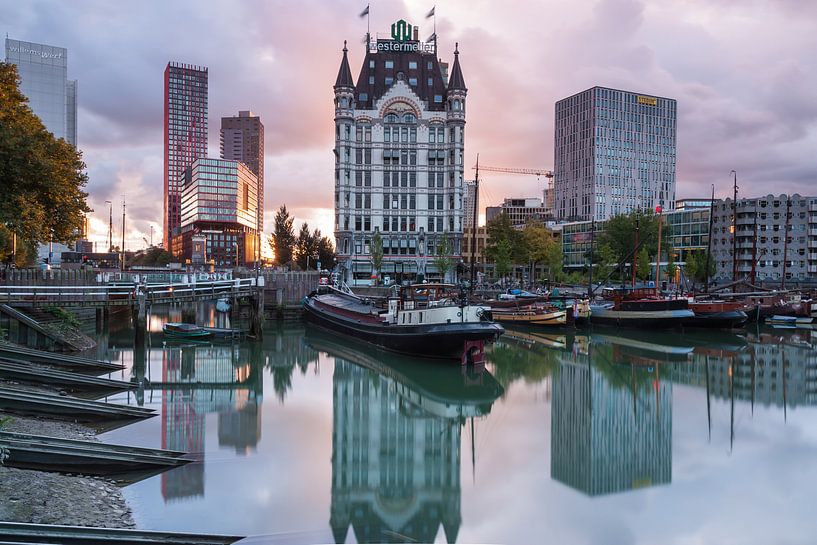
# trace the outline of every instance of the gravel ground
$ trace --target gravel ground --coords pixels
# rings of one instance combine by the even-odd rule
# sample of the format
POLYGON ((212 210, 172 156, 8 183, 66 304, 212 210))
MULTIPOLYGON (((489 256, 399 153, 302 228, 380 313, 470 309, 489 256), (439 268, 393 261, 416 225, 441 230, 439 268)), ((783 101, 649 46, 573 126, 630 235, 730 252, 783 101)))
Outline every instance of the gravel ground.
MULTIPOLYGON (((71 439, 96 441, 95 433, 92 429, 77 423, 48 420, 11 415, 7 415, 10 419, 2 428, 3 431, 22 433, 47 436, 63 439, 71 439)), ((0 412, 0 417, 5 416, 0 412)))
MULTIPOLYGON (((77 476, 0 467, 0 517, 2 521, 118 528, 135 528, 135 524, 130 510, 125 501, 120 489, 113 483, 103 478, 77 476)), ((2 426, 2 430, 50 436, 67 439, 96 440, 94 430, 79 424, 6 415, 0 412, 0 419, 11 416, 2 426)))
POLYGON ((118 487, 103 479, 91 477, 82 477, 0 467, 0 520, 4 521, 116 528, 136 528, 132 515, 118 487))

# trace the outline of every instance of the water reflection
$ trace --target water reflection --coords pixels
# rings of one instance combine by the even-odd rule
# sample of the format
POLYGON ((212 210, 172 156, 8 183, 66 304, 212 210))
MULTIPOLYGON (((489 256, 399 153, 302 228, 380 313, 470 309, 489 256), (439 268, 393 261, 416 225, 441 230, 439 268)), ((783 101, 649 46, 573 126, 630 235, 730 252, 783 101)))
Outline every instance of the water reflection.
POLYGON ((162 475, 162 494, 165 501, 204 495, 205 417, 207 413, 218 413, 218 432, 219 446, 233 447, 236 453, 242 455, 254 450, 261 436, 261 418, 258 406, 262 392, 259 367, 249 364, 247 352, 243 356, 238 345, 189 346, 166 346, 162 351, 162 366, 161 381, 144 381, 145 390, 162 390, 162 448, 188 452, 198 461, 162 475))
POLYGON ((433 542, 441 527, 448 543, 455 542, 461 525, 460 496, 461 429, 470 419, 487 415, 494 400, 502 394, 502 388, 487 371, 400 357, 323 334, 311 327, 307 332, 307 342, 316 349, 334 356, 332 471, 330 524, 336 543, 345 543, 350 525, 356 542, 433 542))
POLYGON ((601 342, 584 353, 579 351, 564 355, 554 379, 551 412, 551 477, 590 496, 614 493, 642 487, 671 483, 672 471, 672 384, 668 381, 662 381, 656 366, 653 372, 631 365, 627 368, 616 363, 619 345, 601 342))
POLYGON ((817 355, 814 331, 757 330, 743 335, 712 332, 683 333, 649 333, 621 330, 602 330, 591 335, 557 335, 524 330, 511 332, 490 351, 489 360, 495 365, 497 378, 505 384, 516 379, 537 382, 552 377, 551 422, 551 477, 588 495, 593 496, 670 483, 672 479, 672 415, 673 382, 705 389, 707 401, 707 423, 711 437, 713 399, 730 403, 730 447, 734 448, 736 438, 735 402, 749 402, 752 412, 755 405, 781 407, 785 419, 788 409, 802 405, 817 406, 817 355))
POLYGON ((126 364, 127 372, 114 378, 139 380, 145 386, 126 400, 160 409, 161 417, 104 435, 103 440, 194 451, 201 462, 128 487, 140 525, 157 529, 246 534, 305 532, 300 542, 389 542, 412 541, 529 542, 550 529, 565 541, 604 542, 607 535, 652 542, 668 528, 679 542, 693 534, 711 542, 724 533, 723 521, 706 517, 724 503, 750 511, 753 486, 781 499, 772 515, 798 519, 817 475, 812 476, 806 461, 816 453, 817 431, 811 423, 817 400, 817 338, 810 331, 760 329, 739 334, 630 332, 611 329, 582 332, 509 331, 489 352, 487 367, 480 372, 405 359, 313 329, 296 325, 267 330, 262 343, 179 345, 163 343, 161 335, 148 336, 143 347, 135 347, 127 329, 111 328, 100 342, 101 355, 126 364))

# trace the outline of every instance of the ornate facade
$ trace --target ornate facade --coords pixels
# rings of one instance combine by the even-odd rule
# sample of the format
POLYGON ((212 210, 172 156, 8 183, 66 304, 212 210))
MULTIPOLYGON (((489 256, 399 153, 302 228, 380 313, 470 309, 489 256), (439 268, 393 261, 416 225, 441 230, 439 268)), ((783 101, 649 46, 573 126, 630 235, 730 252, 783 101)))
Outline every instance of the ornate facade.
POLYGON ((440 271, 434 263, 443 239, 447 237, 451 267, 446 277, 452 280, 452 272, 460 261, 463 226, 465 105, 467 93, 456 48, 450 78, 446 73, 446 65, 438 61, 435 48, 431 51, 415 40, 370 40, 357 81, 352 78, 346 45, 335 85, 335 233, 338 263, 347 281, 367 281, 373 273, 371 246, 375 233, 379 233, 383 241, 384 258, 380 273, 406 279, 441 278, 440 271))

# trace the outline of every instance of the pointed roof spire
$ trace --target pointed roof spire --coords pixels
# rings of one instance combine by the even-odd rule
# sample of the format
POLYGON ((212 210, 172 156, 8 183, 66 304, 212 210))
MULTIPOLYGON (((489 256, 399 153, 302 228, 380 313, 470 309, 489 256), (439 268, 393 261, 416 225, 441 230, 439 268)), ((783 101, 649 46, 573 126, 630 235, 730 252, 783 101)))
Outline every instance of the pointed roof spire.
POLYGON ((348 60, 347 51, 348 53, 347 42, 344 40, 343 56, 334 88, 345 87, 354 88, 354 83, 348 60))
POLYGON ((458 90, 467 91, 467 90, 462 73, 459 61, 458 42, 455 45, 455 56, 454 63, 451 70, 451 73, 448 84, 448 90, 458 90))

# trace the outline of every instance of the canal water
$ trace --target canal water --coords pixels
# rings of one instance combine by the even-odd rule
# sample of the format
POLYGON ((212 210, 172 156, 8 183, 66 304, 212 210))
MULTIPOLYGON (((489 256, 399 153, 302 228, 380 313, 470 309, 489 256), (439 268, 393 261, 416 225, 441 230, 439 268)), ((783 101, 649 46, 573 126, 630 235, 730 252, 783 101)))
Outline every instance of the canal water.
MULTIPOLYGON (((108 399, 157 409, 157 417, 107 433, 102 441, 188 451, 198 462, 125 487, 139 528, 263 536, 259 543, 407 542, 526 543, 805 543, 817 536, 817 518, 813 514, 817 475, 817 336, 808 331, 762 328, 739 333, 656 333, 610 329, 573 333, 509 332, 490 350, 484 371, 394 356, 302 324, 268 328, 261 343, 194 344, 164 341, 161 323, 181 320, 180 309, 163 309, 151 316, 148 347, 135 349, 129 324, 113 319, 98 354, 127 366, 115 378, 143 380, 145 388, 108 399)), ((224 317, 205 307, 196 314, 205 323, 223 325, 224 317)))

